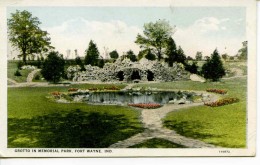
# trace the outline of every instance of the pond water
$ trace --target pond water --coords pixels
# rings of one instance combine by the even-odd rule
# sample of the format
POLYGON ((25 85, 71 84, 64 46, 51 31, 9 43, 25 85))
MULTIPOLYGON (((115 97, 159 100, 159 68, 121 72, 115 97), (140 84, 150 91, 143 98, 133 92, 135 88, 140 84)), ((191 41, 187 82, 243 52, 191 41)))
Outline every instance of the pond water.
POLYGON ((191 101, 194 94, 195 93, 187 92, 169 92, 165 91, 147 92, 126 92, 121 91, 117 92, 94 92, 90 94, 88 98, 88 102, 93 103, 115 104, 122 104, 135 103, 133 104, 140 103, 154 103, 165 104, 172 100, 176 101, 176 102, 180 100, 185 101, 191 101))

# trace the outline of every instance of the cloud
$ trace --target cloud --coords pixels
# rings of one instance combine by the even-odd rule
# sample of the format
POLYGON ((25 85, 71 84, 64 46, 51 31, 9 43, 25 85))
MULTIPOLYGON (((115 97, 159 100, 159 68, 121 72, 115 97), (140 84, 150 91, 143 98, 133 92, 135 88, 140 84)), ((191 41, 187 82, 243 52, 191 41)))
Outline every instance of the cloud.
POLYGON ((76 19, 68 20, 59 26, 48 28, 43 28, 49 32, 51 38, 52 44, 58 51, 66 55, 66 50, 71 49, 69 50, 73 51, 77 48, 79 56, 84 56, 84 52, 87 48, 90 40, 92 39, 97 45, 99 49, 101 56, 104 52, 104 47, 108 48, 110 52, 111 51, 116 49, 120 54, 129 50, 131 48, 136 52, 140 49, 134 42, 137 35, 142 30, 135 26, 128 26, 125 22, 118 20, 112 20, 108 22, 92 21, 86 20, 82 18, 78 18, 76 19))
POLYGON ((231 30, 226 25, 230 20, 227 18, 223 19, 219 19, 212 17, 206 17, 195 21, 191 26, 184 28, 177 28, 177 30, 173 36, 178 46, 180 44, 187 56, 195 57, 196 51, 202 51, 204 55, 210 56, 211 53, 217 48, 220 53, 227 53, 230 55, 235 55, 242 46, 242 42, 245 40, 245 36, 239 36, 227 37, 228 31, 231 30))

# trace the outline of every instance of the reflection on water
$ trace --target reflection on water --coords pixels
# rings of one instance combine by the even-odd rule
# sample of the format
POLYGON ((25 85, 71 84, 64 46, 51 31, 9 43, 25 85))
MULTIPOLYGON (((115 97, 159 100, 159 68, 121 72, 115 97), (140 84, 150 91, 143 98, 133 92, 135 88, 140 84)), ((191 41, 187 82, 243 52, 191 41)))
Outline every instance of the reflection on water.
POLYGON ((154 103, 165 104, 172 100, 191 100, 192 98, 193 93, 189 92, 168 92, 164 91, 154 92, 125 92, 119 91, 121 92, 93 92, 89 97, 88 102, 95 103, 114 104, 122 104, 135 103, 133 104, 140 103, 154 103))

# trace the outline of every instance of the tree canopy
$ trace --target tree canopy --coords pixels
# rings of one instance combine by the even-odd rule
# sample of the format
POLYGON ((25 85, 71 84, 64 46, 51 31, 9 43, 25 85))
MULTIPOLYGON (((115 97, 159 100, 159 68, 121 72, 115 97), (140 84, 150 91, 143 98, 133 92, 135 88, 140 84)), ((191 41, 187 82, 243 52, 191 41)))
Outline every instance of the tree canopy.
POLYGON ((89 64, 93 66, 98 66, 98 63, 99 59, 98 61, 99 56, 99 52, 97 47, 95 43, 91 40, 89 43, 88 49, 85 52, 85 64, 87 65, 89 64))
POLYGON ((144 27, 143 36, 140 34, 137 35, 135 43, 136 43, 143 49, 147 49, 149 48, 157 56, 158 60, 161 60, 165 47, 166 49, 167 42, 170 37, 173 33, 173 29, 170 25, 166 20, 159 20, 154 23, 152 22, 144 24, 144 27))
POLYGON ((27 11, 26 10, 22 11, 17 10, 16 12, 11 14, 11 18, 7 20, 9 41, 11 42, 12 46, 16 47, 22 53, 18 56, 22 56, 23 62, 26 63, 26 59, 28 55, 39 54, 46 52, 51 48, 54 48, 51 46, 50 37, 49 38, 48 35, 47 31, 45 31, 41 30, 39 26, 41 23, 37 17, 33 17, 31 13, 27 11))
POLYGON ((133 62, 137 61, 137 57, 136 56, 132 50, 129 50, 126 54, 127 59, 128 58, 133 62))
POLYGON ((110 57, 114 59, 117 59, 119 56, 118 52, 115 50, 113 50, 113 51, 109 53, 110 57))

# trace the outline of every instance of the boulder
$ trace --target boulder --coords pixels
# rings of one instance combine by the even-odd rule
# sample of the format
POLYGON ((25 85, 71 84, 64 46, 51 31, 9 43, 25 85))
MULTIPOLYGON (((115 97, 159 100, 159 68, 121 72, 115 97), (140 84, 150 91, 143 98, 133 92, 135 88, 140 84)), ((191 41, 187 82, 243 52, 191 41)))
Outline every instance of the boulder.
POLYGON ((196 74, 191 74, 190 76, 190 80, 204 83, 205 82, 206 82, 205 78, 202 77, 196 74))

